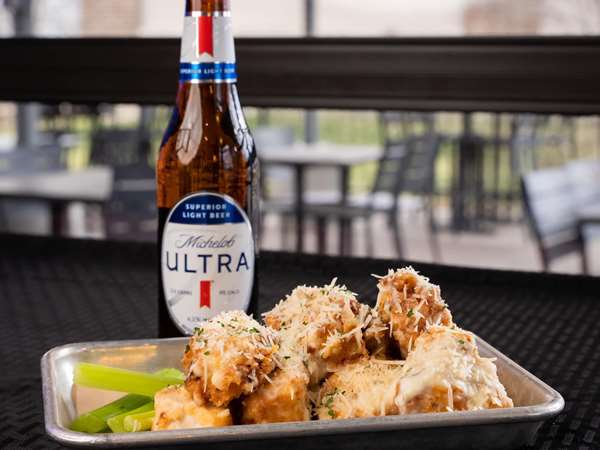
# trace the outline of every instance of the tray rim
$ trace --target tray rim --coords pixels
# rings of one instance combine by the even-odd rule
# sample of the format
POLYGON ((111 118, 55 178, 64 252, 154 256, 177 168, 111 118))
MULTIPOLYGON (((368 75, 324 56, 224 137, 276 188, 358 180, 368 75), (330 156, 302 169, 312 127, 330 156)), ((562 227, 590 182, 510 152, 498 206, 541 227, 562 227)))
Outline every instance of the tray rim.
POLYGON ((252 425, 238 425, 231 427, 162 431, 148 433, 90 434, 71 431, 58 424, 55 384, 55 359, 66 353, 105 348, 124 347, 141 347, 169 341, 177 341, 186 342, 186 338, 125 340, 85 342, 68 344, 55 347, 45 353, 41 359, 42 386, 45 428, 48 436, 60 444, 82 448, 123 447, 135 447, 147 445, 158 446, 238 441, 242 438, 246 440, 287 438, 367 432, 398 431, 416 429, 441 428, 519 423, 542 422, 559 414, 564 408, 565 402, 561 394, 481 338, 475 335, 478 347, 483 348, 519 374, 542 389, 549 397, 548 401, 535 405, 502 409, 492 409, 488 410, 391 416, 351 419, 252 425))

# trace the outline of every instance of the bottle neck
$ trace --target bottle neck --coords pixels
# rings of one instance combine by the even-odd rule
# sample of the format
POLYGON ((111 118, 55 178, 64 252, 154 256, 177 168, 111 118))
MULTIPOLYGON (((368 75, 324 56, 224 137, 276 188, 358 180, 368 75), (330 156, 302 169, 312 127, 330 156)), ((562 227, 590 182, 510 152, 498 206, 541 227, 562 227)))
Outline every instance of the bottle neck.
POLYGON ((181 51, 180 68, 180 83, 187 84, 234 84, 237 80, 236 59, 231 14, 228 0, 187 0, 181 51))

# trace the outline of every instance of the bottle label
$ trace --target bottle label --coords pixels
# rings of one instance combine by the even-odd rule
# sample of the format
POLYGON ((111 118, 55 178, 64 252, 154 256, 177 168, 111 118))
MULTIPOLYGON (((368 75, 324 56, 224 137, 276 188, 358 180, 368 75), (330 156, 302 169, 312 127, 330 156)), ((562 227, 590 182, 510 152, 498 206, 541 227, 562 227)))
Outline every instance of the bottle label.
POLYGON ((184 31, 182 41, 180 72, 180 81, 190 83, 233 83, 237 81, 236 60, 231 17, 229 12, 215 12, 210 14, 194 12, 184 18, 184 31))
POLYGON ((182 333, 190 335, 200 323, 215 316, 223 311, 240 310, 246 311, 250 303, 254 278, 255 252, 251 223, 245 212, 232 197, 214 193, 200 192, 183 198, 171 211, 165 225, 161 250, 161 271, 165 297, 171 318, 182 333))

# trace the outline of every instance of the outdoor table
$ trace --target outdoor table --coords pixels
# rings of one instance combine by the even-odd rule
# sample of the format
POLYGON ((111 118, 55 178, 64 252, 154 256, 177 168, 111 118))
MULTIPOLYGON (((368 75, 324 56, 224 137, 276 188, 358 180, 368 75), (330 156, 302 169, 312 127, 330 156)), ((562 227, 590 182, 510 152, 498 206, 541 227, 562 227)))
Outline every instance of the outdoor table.
MULTIPOLYGON (((297 231, 296 252, 302 252, 304 247, 304 212, 306 205, 306 198, 305 173, 307 168, 314 167, 328 167, 337 169, 340 173, 340 206, 347 205, 349 194, 349 181, 351 168, 361 164, 378 161, 381 157, 382 151, 379 147, 348 145, 340 145, 328 143, 318 143, 316 144, 298 144, 285 149, 271 147, 260 149, 259 156, 262 163, 266 165, 278 165, 291 167, 295 172, 294 205, 294 211, 297 231)), ((340 219, 340 254, 344 252, 345 244, 349 239, 350 221, 346 219, 340 219)))
POLYGON ((0 199, 35 200, 46 202, 50 206, 52 229, 52 233, 57 236, 67 231, 66 213, 69 205, 76 202, 104 206, 112 196, 113 172, 109 167, 93 167, 76 171, 69 171, 65 170, 14 174, 0 174, 0 199))
MULTIPOLYGON (((53 449, 62 447, 45 438, 39 362, 44 352, 56 346, 75 342, 155 338, 157 326, 157 304, 156 249, 154 245, 10 236, 0 236, 0 388, 0 449, 53 449)), ((560 392, 566 400, 565 410, 553 421, 544 425, 530 449, 591 449, 600 447, 600 354, 597 347, 600 335, 600 278, 471 269, 416 263, 415 267, 441 286, 443 296, 450 306, 456 322, 462 327, 471 330, 560 392)), ((318 285, 330 282, 335 276, 358 294, 360 300, 373 304, 376 298, 376 281, 370 274, 385 274, 388 268, 401 266, 404 262, 264 252, 261 257, 259 311, 267 310, 298 284, 318 285)))
POLYGON ((578 210, 578 217, 580 226, 584 226, 594 224, 600 224, 600 203, 595 203, 590 205, 589 205, 578 210))

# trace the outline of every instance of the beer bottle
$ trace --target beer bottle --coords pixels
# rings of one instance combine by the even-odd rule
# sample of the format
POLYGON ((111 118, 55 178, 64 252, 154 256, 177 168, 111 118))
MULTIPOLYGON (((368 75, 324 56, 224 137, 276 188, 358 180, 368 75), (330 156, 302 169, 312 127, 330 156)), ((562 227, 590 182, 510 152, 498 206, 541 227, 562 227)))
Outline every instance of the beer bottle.
POLYGON ((187 0, 181 53, 180 80, 175 108, 161 145, 157 167, 157 201, 159 212, 159 336, 166 337, 189 335, 206 320, 221 312, 234 309, 254 313, 257 303, 258 164, 254 141, 248 129, 238 96, 235 53, 229 0, 187 0))

